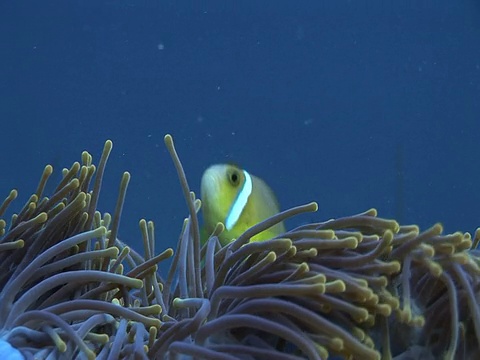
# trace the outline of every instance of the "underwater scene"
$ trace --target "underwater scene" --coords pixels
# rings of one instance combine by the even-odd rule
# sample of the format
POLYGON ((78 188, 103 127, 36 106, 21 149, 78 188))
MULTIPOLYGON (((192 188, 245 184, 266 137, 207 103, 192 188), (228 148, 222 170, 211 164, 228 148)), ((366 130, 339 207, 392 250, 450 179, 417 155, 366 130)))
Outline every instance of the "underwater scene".
POLYGON ((477 0, 369 1, 334 0, 276 1, 51 0, 41 1, 0 1, 0 122, 2 126, 0 188, 0 355, 7 360, 42 359, 288 359, 396 359, 480 359, 480 4, 477 0))

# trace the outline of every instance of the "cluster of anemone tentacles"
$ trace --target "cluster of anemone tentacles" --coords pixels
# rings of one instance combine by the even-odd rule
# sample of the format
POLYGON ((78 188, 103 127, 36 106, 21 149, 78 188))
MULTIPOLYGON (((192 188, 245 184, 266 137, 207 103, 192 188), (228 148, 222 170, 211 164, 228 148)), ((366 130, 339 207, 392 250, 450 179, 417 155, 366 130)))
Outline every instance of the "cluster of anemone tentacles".
MULTIPOLYGON (((253 227, 225 248, 221 246, 216 236, 222 229, 221 223, 202 249, 200 245, 197 215, 201 203, 190 190, 171 138, 167 134, 165 141, 176 167, 189 210, 175 251, 168 249, 156 255, 153 223, 140 220, 140 227, 144 242, 144 256, 140 255, 116 238, 130 174, 124 173, 114 216, 99 213, 97 206, 104 170, 113 143, 107 141, 97 169, 87 151, 82 154, 82 161, 63 171, 63 178, 50 198, 42 195, 53 168, 47 165, 37 189, 20 212, 7 223, 0 219, 0 353, 14 359, 122 359, 137 358, 162 359, 177 358, 232 359, 434 359, 480 359, 479 255, 474 249, 480 238, 478 230, 473 240, 468 233, 443 234, 439 224, 421 233, 417 226, 401 226, 395 221, 378 218, 375 210, 352 216, 301 226, 269 241, 249 243, 251 236, 298 213, 317 210, 314 203, 287 210, 253 227), (169 274, 158 274, 157 263, 171 257, 169 274)), ((0 217, 18 194, 13 190, 0 207, 0 217)))

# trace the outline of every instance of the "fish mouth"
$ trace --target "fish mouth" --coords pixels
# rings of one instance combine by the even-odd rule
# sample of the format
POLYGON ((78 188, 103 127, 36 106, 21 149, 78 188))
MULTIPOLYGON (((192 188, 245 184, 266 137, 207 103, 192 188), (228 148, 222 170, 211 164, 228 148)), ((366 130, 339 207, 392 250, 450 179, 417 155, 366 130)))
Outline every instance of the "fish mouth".
POLYGON ((208 201, 210 199, 215 201, 214 197, 218 197, 219 191, 219 177, 215 169, 210 168, 207 169, 202 177, 201 184, 201 198, 202 202, 208 201))

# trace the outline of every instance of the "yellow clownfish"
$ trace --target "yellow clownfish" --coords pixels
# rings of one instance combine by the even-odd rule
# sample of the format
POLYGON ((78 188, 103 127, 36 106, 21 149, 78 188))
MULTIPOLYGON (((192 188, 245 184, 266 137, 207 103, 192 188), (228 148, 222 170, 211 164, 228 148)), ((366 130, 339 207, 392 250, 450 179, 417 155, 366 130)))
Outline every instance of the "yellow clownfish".
MULTIPOLYGON (((225 226, 225 230, 218 236, 223 246, 237 238, 249 228, 279 212, 279 205, 273 192, 263 180, 234 165, 224 164, 212 165, 204 172, 201 182, 201 195, 204 226, 203 231, 208 235, 212 233, 217 223, 222 222, 225 226)), ((282 222, 252 237, 251 241, 268 240, 286 231, 282 222)))

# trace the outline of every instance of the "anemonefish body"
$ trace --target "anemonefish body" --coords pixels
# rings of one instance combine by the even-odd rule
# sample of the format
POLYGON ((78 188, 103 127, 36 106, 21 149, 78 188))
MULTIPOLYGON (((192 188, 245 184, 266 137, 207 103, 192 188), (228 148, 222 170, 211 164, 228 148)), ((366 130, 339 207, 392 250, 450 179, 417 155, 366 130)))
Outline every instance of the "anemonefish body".
MULTIPOLYGON (((203 173, 201 184, 201 195, 204 226, 204 231, 208 234, 212 233, 217 223, 221 222, 225 225, 225 229, 219 237, 223 246, 227 244, 238 237, 249 228, 279 212, 279 205, 273 192, 263 180, 234 165, 218 164, 210 167, 203 173)), ((286 231, 282 222, 252 237, 251 241, 268 240, 286 231)))

